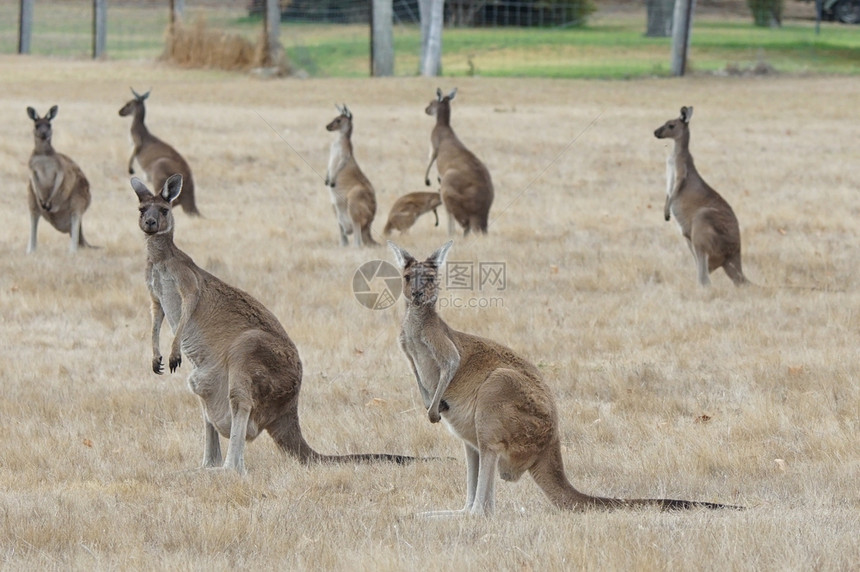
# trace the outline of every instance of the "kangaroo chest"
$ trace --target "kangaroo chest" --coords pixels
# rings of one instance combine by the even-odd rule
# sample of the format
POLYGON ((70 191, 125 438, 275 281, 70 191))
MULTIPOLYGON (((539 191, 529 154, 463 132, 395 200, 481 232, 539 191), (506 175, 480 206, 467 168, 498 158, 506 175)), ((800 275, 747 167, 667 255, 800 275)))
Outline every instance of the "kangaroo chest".
POLYGON ((57 157, 53 155, 50 156, 38 155, 31 158, 29 164, 32 173, 32 177, 34 184, 34 191, 41 196, 41 198, 46 199, 53 188, 57 177, 61 175, 61 166, 57 157))
POLYGON ((675 189, 676 182, 679 178, 677 170, 678 166, 674 152, 667 157, 666 164, 666 186, 667 200, 669 203, 669 210, 682 235, 687 236, 689 233, 689 222, 685 212, 681 207, 681 201, 679 195, 683 189, 675 189))
POLYGON ((162 263, 154 263, 150 268, 148 274, 147 281, 150 292, 157 299, 161 305, 172 331, 175 331, 181 316, 182 306, 182 300, 177 283, 172 274, 167 271, 166 266, 162 263))

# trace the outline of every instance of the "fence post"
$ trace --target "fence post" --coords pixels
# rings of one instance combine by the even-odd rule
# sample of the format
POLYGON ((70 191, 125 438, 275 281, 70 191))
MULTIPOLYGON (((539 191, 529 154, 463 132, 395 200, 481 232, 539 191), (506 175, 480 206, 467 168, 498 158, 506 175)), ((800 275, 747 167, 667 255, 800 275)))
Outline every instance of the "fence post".
POLYGON ((18 54, 29 54, 32 32, 32 26, 34 10, 34 0, 20 0, 19 25, 18 54))
POLYGON ((370 4, 371 10, 371 75, 376 77, 393 75, 394 69, 393 24, 393 0, 371 0, 370 4))
POLYGON ((693 9, 694 11, 695 0, 676 0, 673 19, 672 34, 672 43, 671 72, 673 76, 684 76, 686 69, 687 55, 690 43, 693 9))
POLYGON ((107 20, 106 16, 107 8, 107 0, 93 0, 93 46, 92 57, 96 59, 104 57, 105 54, 107 33, 106 28, 107 20))

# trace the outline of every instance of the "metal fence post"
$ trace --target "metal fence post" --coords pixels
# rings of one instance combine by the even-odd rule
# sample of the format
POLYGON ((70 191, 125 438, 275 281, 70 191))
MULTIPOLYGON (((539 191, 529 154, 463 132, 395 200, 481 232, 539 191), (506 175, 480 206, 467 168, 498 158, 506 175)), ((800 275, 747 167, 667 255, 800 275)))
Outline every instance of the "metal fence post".
POLYGON ((32 32, 32 26, 34 11, 34 0, 20 0, 19 23, 18 54, 29 54, 32 32))
POLYGON ((104 57, 106 48, 107 27, 107 0, 93 0, 93 34, 92 57, 96 59, 104 57))

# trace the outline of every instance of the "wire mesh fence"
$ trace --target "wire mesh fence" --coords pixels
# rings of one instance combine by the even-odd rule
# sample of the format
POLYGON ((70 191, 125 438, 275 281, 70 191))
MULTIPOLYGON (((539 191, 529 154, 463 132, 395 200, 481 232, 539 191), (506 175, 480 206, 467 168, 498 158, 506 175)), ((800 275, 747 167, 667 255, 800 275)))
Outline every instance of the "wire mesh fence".
MULTIPOLYGON (((446 5, 446 26, 443 36, 443 74, 578 77, 630 77, 669 74, 670 38, 649 36, 645 2, 628 2, 590 14, 585 29, 568 26, 575 15, 558 10, 535 11, 545 4, 515 0, 497 0, 482 2, 451 0, 446 5)), ((704 0, 700 0, 692 35, 692 71, 750 70, 763 61, 779 71, 856 73, 859 44, 857 27, 832 24, 820 38, 813 35, 813 20, 785 18, 779 31, 755 28, 744 0, 733 0, 732 10, 717 9, 704 0)), ((292 0, 283 3, 280 40, 292 70, 304 75, 367 77, 370 65, 370 0, 292 0)), ((169 19, 169 0, 112 0, 108 1, 106 57, 110 59, 157 59, 164 53, 169 19)), ((40 56, 90 58, 93 50, 93 0, 39 0, 35 2, 30 53, 40 56)), ((191 25, 204 20, 209 28, 242 36, 253 43, 259 39, 263 26, 259 0, 185 0, 183 22, 191 25)), ((395 76, 416 75, 421 47, 418 0, 393 0, 394 24, 395 76)), ((5 0, 0 3, 0 54, 13 54, 17 52, 19 0, 5 0)), ((814 14, 811 5, 794 2, 791 7, 801 7, 814 14)))

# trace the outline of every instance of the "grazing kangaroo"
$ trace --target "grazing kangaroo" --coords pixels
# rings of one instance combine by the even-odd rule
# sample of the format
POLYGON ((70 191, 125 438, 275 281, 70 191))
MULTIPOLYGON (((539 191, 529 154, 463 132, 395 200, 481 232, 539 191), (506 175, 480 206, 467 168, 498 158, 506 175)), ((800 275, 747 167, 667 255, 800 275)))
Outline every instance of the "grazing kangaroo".
POLYGON ((348 235, 354 234, 356 246, 377 244, 371 235, 371 227, 376 211, 376 200, 374 188, 355 161, 351 139, 353 127, 351 112, 344 103, 343 107, 335 105, 340 114, 326 126, 327 131, 337 132, 337 137, 331 146, 326 179, 325 183, 329 188, 339 228, 341 245, 348 245, 348 235))
POLYGON ((427 115, 436 116, 436 123, 431 134, 431 145, 429 161, 425 174, 425 185, 430 186, 430 169, 435 161, 441 180, 441 196, 449 215, 448 222, 449 234, 453 234, 455 229, 454 220, 463 227, 465 236, 472 230, 487 233, 489 211, 494 197, 493 183, 486 167, 459 139, 450 125, 450 104, 457 92, 456 88, 446 96, 437 87, 437 98, 430 102, 425 111, 427 115))
POLYGON ((392 206, 386 225, 383 231, 384 235, 389 235, 395 229, 403 233, 413 226, 418 217, 428 212, 433 211, 436 227, 439 223, 437 208, 442 202, 440 192, 413 192, 399 197, 392 206))
POLYGON ((689 148, 690 133, 689 124, 694 108, 690 106, 681 108, 679 118, 670 120, 654 131, 654 135, 659 139, 674 139, 674 149, 667 159, 667 195, 664 210, 665 221, 669 221, 673 215, 693 255, 697 266, 699 283, 704 287, 710 284, 709 274, 721 266, 736 286, 749 284, 742 271, 740 231, 737 219, 730 205, 702 179, 695 167, 689 148))
POLYGON ((280 449, 306 463, 312 461, 356 462, 361 461, 390 461, 402 463, 413 458, 396 455, 376 454, 329 456, 314 451, 303 438, 298 417, 298 402, 302 376, 302 365, 297 349, 275 316, 250 295, 225 283, 196 265, 191 258, 174 244, 174 219, 171 206, 181 193, 182 175, 176 174, 168 178, 159 194, 154 196, 137 177, 130 180, 139 201, 139 226, 146 236, 147 252, 146 280, 151 295, 153 371, 161 375, 163 366, 159 340, 161 326, 165 316, 174 334, 168 364, 171 373, 181 366, 183 351, 193 366, 187 383, 201 401, 204 420, 204 467, 217 467, 222 461, 219 434, 230 439, 224 467, 245 473, 244 446, 264 430, 268 431, 280 449))
POLYGON ((195 186, 190 167, 183 157, 171 146, 152 134, 145 125, 145 100, 149 97, 150 91, 140 95, 132 88, 133 99, 127 102, 119 111, 120 116, 132 115, 131 134, 133 149, 128 165, 128 174, 134 174, 133 162, 136 159, 154 188, 161 188, 171 175, 177 173, 182 175, 184 181, 182 194, 177 204, 182 207, 185 213, 192 216, 201 216, 195 201, 195 186))
POLYGON ((430 512, 425 516, 448 516, 461 514, 488 515, 494 511, 494 484, 496 468, 504 481, 516 481, 527 470, 552 503, 562 509, 581 509, 589 507, 615 508, 648 505, 669 509, 700 507, 709 508, 736 508, 725 505, 684 500, 656 499, 629 500, 589 496, 576 490, 566 478, 561 451, 558 417, 553 398, 536 367, 506 347, 491 340, 457 331, 448 326, 436 312, 435 306, 439 291, 439 273, 444 264, 452 242, 448 242, 423 262, 419 262, 406 251, 389 241, 403 275, 403 290, 406 306, 399 342, 417 380, 419 389, 431 423, 443 420, 450 431, 464 441, 467 473, 466 507, 458 511, 430 512))
POLYGON ((29 160, 30 177, 28 184, 28 202, 31 219, 30 234, 27 252, 32 253, 37 249, 37 228, 40 217, 44 217, 58 231, 70 234, 70 252, 76 252, 79 247, 92 247, 84 238, 82 227, 82 218, 91 201, 91 195, 88 181, 79 166, 69 156, 56 152, 52 145, 52 128, 51 121, 57 116, 58 106, 54 105, 45 116, 40 118, 34 108, 28 106, 27 113, 34 123, 34 149, 29 160))

